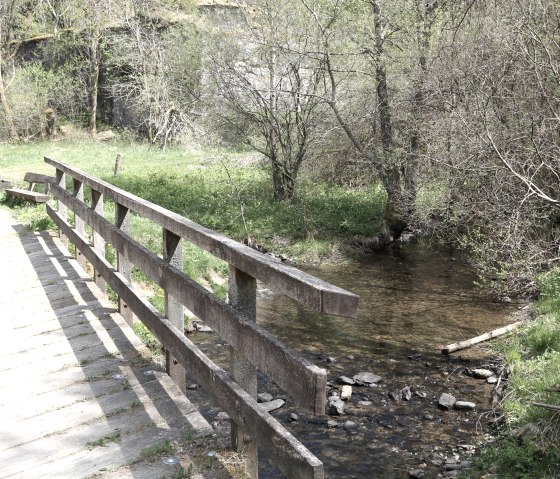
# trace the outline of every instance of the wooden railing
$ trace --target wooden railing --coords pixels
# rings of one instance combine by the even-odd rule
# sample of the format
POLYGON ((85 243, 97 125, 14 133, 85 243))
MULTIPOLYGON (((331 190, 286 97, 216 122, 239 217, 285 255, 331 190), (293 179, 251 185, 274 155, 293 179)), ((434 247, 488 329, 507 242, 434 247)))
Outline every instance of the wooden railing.
POLYGON ((87 259, 94 268, 95 281, 103 289, 106 282, 118 295, 120 312, 131 326, 133 314, 151 330, 165 348, 167 371, 181 389, 185 392, 185 370, 194 375, 203 387, 229 415, 232 421, 232 442, 235 449, 245 454, 248 472, 251 477, 258 477, 257 447, 262 449, 279 469, 290 478, 323 478, 323 464, 256 402, 258 369, 267 375, 303 407, 315 414, 324 414, 326 399, 326 371, 314 365, 287 347, 256 323, 256 279, 320 312, 346 316, 355 316, 358 302, 357 296, 271 258, 244 245, 54 159, 45 157, 45 162, 55 167, 56 175, 51 184, 51 193, 58 202, 57 211, 47 204, 47 211, 60 230, 61 239, 75 244, 77 260, 84 265, 87 259), (182 239, 187 240, 229 263, 228 304, 219 299, 182 272, 182 239), (183 306, 205 321, 231 346, 230 374, 217 366, 184 335, 183 306), (163 227, 163 258, 151 252, 129 236, 130 215, 132 211, 163 227), (160 314, 131 284, 131 264, 138 268, 165 291, 165 315, 160 314), (114 224, 103 217, 104 200, 112 200, 116 206, 114 224), (117 268, 105 259, 105 242, 111 243, 117 254, 117 268), (84 202, 84 185, 91 188, 91 207, 84 202), (86 222, 93 231, 91 245, 85 234, 86 222), (72 193, 66 190, 66 175, 72 178, 72 193), (75 213, 73 227, 68 221, 68 208, 75 213))

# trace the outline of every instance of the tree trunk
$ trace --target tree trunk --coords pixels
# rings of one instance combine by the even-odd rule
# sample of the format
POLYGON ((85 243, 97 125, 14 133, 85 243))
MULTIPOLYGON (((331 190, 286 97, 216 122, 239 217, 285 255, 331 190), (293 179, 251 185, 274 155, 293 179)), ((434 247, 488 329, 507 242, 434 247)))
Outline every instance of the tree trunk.
POLYGON ((2 55, 0 50, 0 101, 4 115, 10 138, 11 141, 18 141, 19 138, 14 124, 12 111, 6 96, 5 90, 5 86, 3 78, 2 65, 2 55))
POLYGON ((92 134, 96 134, 97 130, 97 119, 98 99, 99 79, 100 67, 99 46, 100 40, 98 31, 93 31, 91 34, 90 56, 91 54, 90 63, 90 112, 89 127, 92 134))
POLYGON ((401 175, 396 161, 393 142, 393 137, 391 111, 387 81, 387 74, 384 63, 385 21, 381 8, 380 0, 370 0, 374 14, 376 61, 376 86, 378 102, 380 133, 383 155, 380 165, 380 176, 387 193, 387 202, 385 216, 385 226, 390 237, 385 239, 389 241, 399 238, 407 223, 407 214, 401 186, 401 175))
POLYGON ((273 160, 272 163, 273 170, 272 174, 273 178, 274 198, 276 200, 282 201, 292 199, 295 193, 295 173, 287 171, 286 168, 281 165, 278 160, 273 160))

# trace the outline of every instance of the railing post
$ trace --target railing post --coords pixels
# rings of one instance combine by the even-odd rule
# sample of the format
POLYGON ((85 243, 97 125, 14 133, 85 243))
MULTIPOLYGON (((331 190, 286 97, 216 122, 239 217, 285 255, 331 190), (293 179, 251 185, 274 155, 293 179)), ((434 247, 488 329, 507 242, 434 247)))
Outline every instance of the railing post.
MULTIPOLYGON (((84 198, 84 190, 83 183, 75 178, 73 178, 73 196, 77 199, 83 202, 84 198)), ((84 220, 75 214, 74 223, 75 228, 78 233, 83 237, 85 237, 85 224, 84 220)), ((78 263, 85 272, 86 270, 86 259, 83 255, 81 251, 80 252, 77 247, 75 251, 75 256, 78 263)))
MULTIPOLYGON (((56 169, 56 183, 61 189, 66 189, 66 176, 64 172, 60 169, 56 169)), ((60 200, 58 200, 58 213, 63 220, 67 221, 67 208, 65 204, 60 200)), ((68 247, 68 238, 60 230, 59 232, 60 239, 66 248, 68 247)))
MULTIPOLYGON (((237 310, 246 321, 256 322, 256 279, 240 270, 230 265, 229 270, 229 288, 228 293, 230 305, 237 310)), ((231 428, 232 445, 235 450, 243 452, 246 458, 246 469, 251 478, 258 478, 258 466, 256 432, 255 424, 237 424, 232 421, 231 428)), ((257 394, 257 379, 256 368, 241 353, 230 346, 230 366, 231 374, 236 383, 255 399, 257 394)))
MULTIPOLYGON (((92 209, 99 215, 103 216, 104 210, 104 198, 103 194, 91 188, 92 209)), ((103 257, 105 257, 105 241, 103 237, 93 229, 93 245, 95 250, 103 257)), ((96 271, 94 271, 94 279, 96 284, 102 292, 106 293, 106 283, 102 276, 96 271)))
MULTIPOLYGON (((115 223, 116 227, 120 228, 123 232, 128 233, 130 228, 130 210, 126 207, 118 203, 115 203, 115 223)), ((131 279, 131 262, 123 255, 117 251, 117 271, 125 277, 130 283, 131 279)), ((118 306, 119 311, 129 326, 133 328, 133 313, 125 302, 119 297, 118 306)))
MULTIPOLYGON (((183 266, 182 241, 181 237, 164 228, 163 231, 163 259, 172 266, 183 272, 183 266)), ((165 315, 174 326, 178 328, 181 332, 184 332, 184 322, 183 305, 169 294, 166 288, 164 289, 165 301, 165 315)), ((186 393, 186 384, 185 371, 184 367, 177 362, 166 348, 166 371, 183 393, 186 393)))

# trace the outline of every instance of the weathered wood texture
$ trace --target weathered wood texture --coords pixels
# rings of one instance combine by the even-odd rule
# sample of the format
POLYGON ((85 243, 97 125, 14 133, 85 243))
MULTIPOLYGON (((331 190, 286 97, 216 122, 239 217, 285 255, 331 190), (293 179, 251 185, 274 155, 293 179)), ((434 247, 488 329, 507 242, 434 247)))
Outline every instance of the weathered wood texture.
MULTIPOLYGON (((172 477, 177 467, 165 465, 157 455, 149 461, 142 456, 147 451, 166 440, 181 440, 186 436, 212 435, 213 430, 163 371, 146 376, 145 372, 160 369, 149 359, 149 353, 122 318, 103 297, 100 291, 57 239, 45 234, 27 233, 12 222, 7 212, 0 210, 0 258, 4 264, 12 264, 12 274, 0 275, 0 425, 0 478, 36 479, 50 477, 64 479, 93 477, 138 477, 135 471, 146 469, 155 477, 172 477)), ((187 468, 193 458, 180 456, 182 466, 187 468)))
POLYGON ((128 237, 125 233, 59 187, 53 184, 52 190, 54 195, 88 223, 96 231, 149 277, 196 315, 204 320, 237 351, 242 351, 249 360, 278 384, 304 407, 317 414, 323 414, 325 409, 326 395, 326 371, 310 363, 304 358, 288 348, 266 330, 253 322, 248 322, 232 307, 217 298, 173 266, 128 237))
POLYGON ((24 181, 28 182, 29 186, 27 190, 18 188, 12 188, 10 187, 5 189, 7 195, 13 197, 17 197, 25 199, 25 200, 37 203, 41 203, 49 201, 50 197, 48 193, 49 189, 49 184, 55 179, 49 176, 30 172, 29 172, 24 175, 24 181), (35 184, 41 184, 45 185, 45 192, 43 193, 35 192, 33 189, 35 184))
POLYGON ((115 187, 88 174, 45 156, 45 162, 81 181, 118 203, 160 225, 164 228, 210 252, 238 269, 267 284, 308 306, 323 313, 346 316, 355 316, 359 298, 355 295, 287 265, 275 262, 272 258, 189 220, 160 206, 151 203, 121 189, 115 187))
POLYGON ((320 312, 350 316, 356 314, 357 296, 291 267, 275 262, 271 258, 169 211, 50 158, 44 159, 57 169, 57 180, 51 186, 59 205, 59 214, 48 204, 47 211, 64 236, 69 239, 118 295, 121 314, 129 315, 132 311, 155 335, 166 350, 167 370, 184 389, 184 366, 232 418, 232 442, 235 448, 245 453, 248 474, 254 478, 258 477, 257 447, 266 451, 274 464, 290 478, 323 478, 323 464, 256 403, 256 366, 287 391, 303 406, 318 414, 324 414, 326 395, 326 372, 304 360, 256 324, 256 280, 260 280, 320 312), (229 304, 224 303, 182 272, 181 242, 183 238, 228 262, 230 267, 229 304), (182 305, 210 324, 231 346, 231 377, 208 359, 184 334, 182 305), (128 232, 130 212, 135 212, 163 227, 163 259, 152 253, 131 238, 128 232), (132 263, 165 290, 165 317, 132 287, 130 273, 132 263), (114 226, 99 213, 99 206, 92 197, 92 208, 85 204, 82 196, 66 192, 61 178, 65 173, 72 177, 76 189, 88 185, 96 192, 94 196, 112 199, 115 203, 116 216, 114 226), (73 211, 76 217, 90 225, 94 232, 114 247, 118 258, 116 270, 103 256, 96 245, 90 245, 80 222, 71 227, 66 218, 66 207, 73 211))
POLYGON ((111 287, 126 303, 177 360, 196 377, 198 382, 211 394, 242 430, 251 429, 254 424, 259 447, 267 453, 277 467, 289 478, 320 479, 324 477, 323 464, 269 414, 223 370, 210 361, 193 343, 166 318, 161 315, 145 298, 135 292, 127 278, 116 270, 88 244, 87 240, 78 234, 54 209, 47 205, 48 214, 74 245, 79 248, 96 270, 100 272, 111 287))

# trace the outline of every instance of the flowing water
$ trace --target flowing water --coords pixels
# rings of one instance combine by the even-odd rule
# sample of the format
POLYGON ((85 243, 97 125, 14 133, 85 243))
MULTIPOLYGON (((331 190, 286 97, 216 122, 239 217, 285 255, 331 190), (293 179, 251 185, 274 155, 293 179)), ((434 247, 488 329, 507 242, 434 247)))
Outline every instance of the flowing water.
MULTIPOLYGON (((344 417, 314 417, 300 409, 271 383, 261 376, 258 389, 287 399, 286 405, 272 414, 324 462, 326 478, 407 478, 410 470, 423 469, 427 478, 445 474, 439 463, 454 457, 466 461, 472 448, 488 430, 488 419, 492 416, 490 403, 493 386, 462 374, 463 369, 492 364, 493 359, 478 347, 446 357, 439 353, 440 346, 488 332, 511 321, 509 315, 518 310, 518 306, 489 300, 474 284, 475 274, 459 259, 448 253, 427 252, 414 245, 407 245, 383 254, 369 255, 346 264, 326 267, 308 272, 359 295, 360 303, 357 318, 341 318, 314 313, 282 295, 261 291, 258 307, 258 322, 294 349, 316 364, 328 370, 329 390, 341 389, 336 379, 341 375, 350 376, 367 370, 384 378, 376 387, 354 387, 344 417), (437 401, 443 391, 452 394, 458 399, 475 402, 477 406, 474 411, 445 411, 438 408, 437 401), (401 390, 409 386, 414 393, 409 401, 401 399, 401 390), (339 427, 327 428, 327 419, 335 419, 339 427), (345 428, 344 423, 349 420, 357 424, 354 428, 345 428), (297 413, 298 421, 290 420, 290 413, 297 413)), ((207 336, 201 344, 213 358, 217 351, 215 338, 207 336)), ((270 478, 282 477, 265 467, 261 477, 270 478)))

